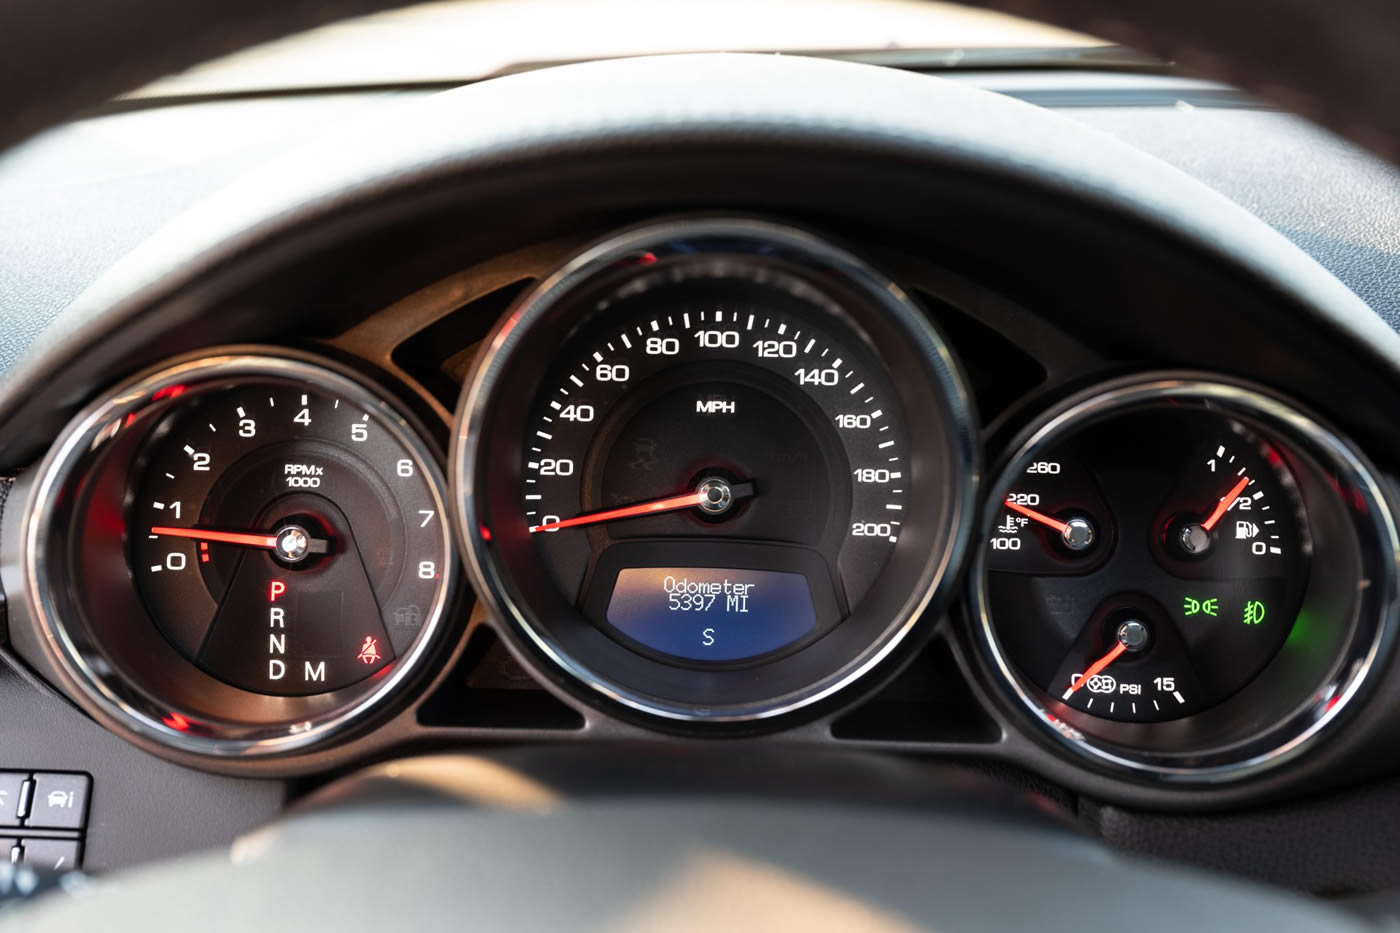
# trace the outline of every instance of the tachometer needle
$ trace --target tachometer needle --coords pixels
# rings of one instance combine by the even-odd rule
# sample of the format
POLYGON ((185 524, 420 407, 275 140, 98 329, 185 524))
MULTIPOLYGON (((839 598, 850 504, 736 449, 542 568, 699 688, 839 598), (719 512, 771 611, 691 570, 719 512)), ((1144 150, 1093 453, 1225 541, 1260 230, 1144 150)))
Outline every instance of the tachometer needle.
MULTIPOLYGON (((570 518, 529 527, 529 533, 546 532, 567 528, 608 522, 641 516, 698 507, 709 499, 710 493, 702 489, 694 492, 640 503, 614 509, 583 514, 570 518)), ((752 482, 726 484, 732 501, 754 495, 754 486, 752 482)))
POLYGON ((1210 531, 1213 527, 1224 515, 1239 497, 1250 482, 1249 476, 1241 476, 1232 489, 1223 497, 1219 501, 1216 507, 1209 517, 1201 525, 1206 531, 1210 531))
POLYGON ((1083 673, 1079 680, 1072 683, 1062 696, 1062 699, 1067 700, 1081 687, 1085 686, 1091 679, 1100 673, 1122 654, 1128 647, 1119 640, 1108 653, 1093 664, 1083 673))
POLYGON ((151 527, 151 535, 176 537, 273 550, 277 548, 278 539, 276 535, 269 535, 214 531, 206 529, 163 526, 151 527))
POLYGON ((1007 499, 1005 505, 1010 509, 1064 534, 1069 530, 1069 524, 1007 499))

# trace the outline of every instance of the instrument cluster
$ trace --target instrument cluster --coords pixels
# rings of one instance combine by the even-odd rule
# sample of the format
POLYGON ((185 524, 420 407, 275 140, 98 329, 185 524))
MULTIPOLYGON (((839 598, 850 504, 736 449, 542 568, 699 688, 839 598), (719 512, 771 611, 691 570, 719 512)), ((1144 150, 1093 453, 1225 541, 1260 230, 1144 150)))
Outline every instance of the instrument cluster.
POLYGON ((1395 632, 1397 532, 1377 471, 1353 443, 1272 389, 1200 372, 1144 372, 1073 391, 1028 419, 1010 443, 986 450, 956 346, 894 280, 832 241, 770 221, 701 216, 633 227, 587 247, 520 294, 472 356, 447 445, 366 372, 324 355, 269 347, 221 348, 161 364, 102 394, 72 420, 43 461, 19 477, 7 508, 4 544, 11 636, 18 651, 106 724, 153 745, 211 759, 275 759, 333 745, 384 720, 437 672, 472 604, 459 580, 463 567, 487 618, 529 672, 575 704, 634 726, 692 736, 767 732, 827 715, 910 660, 942 625, 964 633, 968 666, 992 685, 986 700, 1065 757, 1126 779, 1211 783, 1256 774, 1304 752, 1368 685, 1395 632))

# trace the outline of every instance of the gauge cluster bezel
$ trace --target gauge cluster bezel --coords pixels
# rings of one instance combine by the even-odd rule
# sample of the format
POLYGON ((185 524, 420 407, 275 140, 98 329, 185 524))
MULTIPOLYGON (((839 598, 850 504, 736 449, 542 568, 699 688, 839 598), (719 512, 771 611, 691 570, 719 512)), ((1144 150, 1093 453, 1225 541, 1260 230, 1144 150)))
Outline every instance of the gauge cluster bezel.
POLYGON ((683 732, 715 725, 778 728, 780 718, 818 703, 857 682, 898 649, 925 618, 925 609, 947 602, 968 539, 977 481, 977 457, 968 394, 951 352, 934 326, 898 287, 852 255, 811 234, 784 225, 746 218, 700 217, 657 222, 614 235, 582 252, 520 299, 488 338, 461 396, 452 453, 452 477, 458 491, 459 519, 470 575, 518 651, 536 673, 591 705, 600 705, 625 718, 641 716, 651 727, 683 732), (743 261, 776 263, 835 298, 828 313, 844 315, 892 371, 902 406, 912 421, 914 475, 902 539, 865 604, 823 637, 768 664, 736 671, 697 671, 637 654, 589 623, 552 587, 526 530, 529 524, 520 501, 523 425, 540 373, 568 338, 591 319, 595 297, 629 269, 701 254, 736 257, 743 261))
POLYGON ((1241 780, 1280 766, 1306 751, 1352 708, 1391 649, 1397 622, 1397 565, 1400 543, 1388 498, 1374 468, 1358 449, 1306 410, 1260 386, 1199 372, 1156 372, 1130 376, 1088 388, 1049 408, 1010 443, 983 508, 981 542, 986 540, 1002 508, 1002 498, 1036 457, 1079 428, 1135 409, 1166 404, 1196 406, 1240 421, 1283 451, 1309 516, 1315 543, 1304 607, 1326 605, 1345 621, 1317 657, 1307 658, 1299 651, 1281 651, 1255 679, 1221 704, 1181 719, 1150 724, 1110 721, 1069 707, 1023 676, 1002 646, 989 605, 987 548, 978 547, 970 563, 968 616, 979 663, 1016 719, 1063 754, 1120 777, 1176 783, 1220 783, 1241 780), (1346 583, 1359 578, 1367 583, 1358 589, 1346 583))
POLYGON ((178 399, 258 380, 315 386, 357 405, 414 457, 442 517, 451 514, 438 453, 417 424, 362 375, 330 359, 293 350, 258 345, 210 349, 164 363, 104 392, 76 415, 35 471, 21 478, 22 518, 5 529, 17 528, 20 587, 10 587, 11 638, 30 656, 42 658, 75 698, 114 728, 171 749, 212 758, 248 760, 284 756, 313 749, 348 734, 403 697, 405 685, 420 677, 427 661, 438 648, 447 613, 458 589, 458 562, 449 520, 442 523, 444 566, 433 604, 423 612, 422 628, 409 650, 383 673, 329 692, 299 696, 274 696, 241 689, 211 676, 174 649, 159 632, 135 590, 127 561, 124 524, 108 521, 110 538, 96 542, 74 532, 94 495, 115 515, 129 505, 130 485, 144 437, 178 399), (73 590, 79 578, 97 591, 80 595, 73 590))
MULTIPOLYGON (((25 619, 27 599, 22 585, 15 584, 14 567, 6 567, 6 580, 11 589, 11 626, 20 655, 107 725, 150 750, 185 763, 224 772, 274 776, 311 772, 416 742, 492 741, 665 740, 659 733, 717 735, 772 733, 772 741, 815 741, 839 747, 928 752, 960 758, 1005 761, 1035 770, 1062 783, 1108 799, 1176 807, 1197 808, 1253 798, 1273 787, 1315 778, 1337 750, 1355 746, 1353 738, 1330 744, 1298 761, 1303 752, 1313 750, 1323 737, 1340 733, 1341 718, 1362 709, 1363 693, 1373 685, 1389 647, 1382 645, 1372 657, 1370 673, 1338 694, 1339 702, 1306 722, 1307 733, 1285 748, 1268 749, 1263 763, 1217 768, 1200 755, 1170 756, 1164 768, 1155 763, 1145 768, 1137 759, 1136 737, 1126 733, 1116 736, 1130 751, 1125 761, 1075 748, 1074 724, 1061 721, 1059 729, 1048 729, 1005 683, 995 664, 988 662, 975 625, 966 623, 963 603, 953 605, 959 614, 953 625, 940 627, 940 614, 927 613, 913 629, 952 644, 960 679, 971 689, 969 699, 990 715, 995 734, 969 743, 953 732, 942 738, 936 731, 899 736, 894 733, 857 737, 834 728, 843 716, 856 710, 858 701, 871 694, 879 701, 884 695, 876 692, 887 684, 896 688, 902 660, 911 657, 924 639, 910 637, 835 688, 795 707, 775 707, 770 715, 731 721, 718 715, 714 724, 681 718, 669 719, 651 710, 637 710, 622 699, 601 693, 566 665, 555 664, 527 638, 520 638, 509 609, 503 611, 490 589, 480 591, 486 602, 474 615, 474 632, 490 629, 501 635, 536 680, 579 715, 579 725, 565 728, 522 724, 481 725, 473 723, 449 724, 418 719, 417 710, 432 702, 458 672, 455 659, 469 657, 465 641, 442 648, 444 658, 451 646, 453 663, 440 667, 422 663, 423 673, 437 672, 431 684, 426 676, 399 684, 343 723, 322 731, 259 746, 274 751, 247 753, 236 750, 251 735, 246 723, 231 722, 216 745, 202 745, 185 735, 180 742, 132 728, 124 710, 113 713, 95 704, 59 665, 41 663, 51 650, 30 634, 33 628, 25 619), (1272 780, 1256 782, 1241 780, 1269 770, 1272 780), (1216 793, 1206 793, 1206 784, 1214 785, 1216 793), (1293 767, 1270 770, 1292 761, 1293 767)), ((1037 425, 1060 412, 1071 402, 1048 402, 1069 378, 1082 387, 1104 370, 1105 360, 1024 307, 980 291, 978 286, 897 253, 882 251, 876 263, 890 270, 899 287, 876 275, 873 284, 903 296, 901 286, 920 291, 927 306, 918 310, 921 317, 931 311, 942 327, 945 313, 963 313, 995 329, 1013 344, 1029 339, 1013 337, 1017 327, 1034 323, 1047 330, 1035 339, 1039 340, 1054 330, 1063 344, 1044 354, 1051 380, 1022 392, 1010 409, 989 414, 994 426, 1033 417, 1037 425), (937 306, 940 299, 952 306, 953 312, 937 306)), ((344 364, 332 363, 318 355, 267 347, 235 348, 272 357, 300 359, 331 369, 370 388, 375 384, 360 373, 389 359, 390 347, 363 343, 340 348, 347 352, 344 364)), ((460 304, 460 295, 473 294, 475 269, 468 269, 380 313, 385 318, 423 316, 420 305, 434 307, 437 315, 451 314, 460 304)), ((1268 389, 1209 373, 1147 373, 1087 388, 1074 398, 1091 397, 1099 391, 1152 379, 1188 379, 1255 392, 1290 409, 1306 421, 1323 424, 1268 389)), ((528 259, 528 275, 543 284, 560 285, 560 267, 585 239, 577 238, 528 259)), ((14 537, 19 504, 27 500, 37 469, 21 472, 4 525, 7 537, 14 537)), ((964 587, 973 564, 973 554, 945 566, 939 585, 964 587)), ((109 670, 118 704, 150 700, 138 683, 122 683, 115 670, 109 670)), ((406 395, 427 396, 419 374, 390 369, 406 395)), ((298 709, 316 714, 346 698, 342 693, 325 698, 310 697, 298 709)), ((153 652, 149 671, 160 671, 162 657, 177 658, 171 649, 153 652)), ((190 354, 156 368, 228 351, 215 348, 190 354)), ((969 462, 975 462, 981 446, 970 430, 967 436, 969 462)), ((441 628, 454 628, 454 623, 464 621, 465 609, 458 617, 446 612, 441 628)), ((969 506, 968 536, 976 532, 976 502, 969 506)), ((1323 432, 1354 453, 1356 448, 1324 426, 1323 432)), ((824 241, 782 225, 805 243, 824 241)), ((942 348, 950 362, 958 355, 961 343, 942 348)), ((299 728, 333 720, 307 717, 297 724, 299 728)), ((12 565, 19 550, 12 542, 6 544, 12 565)), ((710 675, 714 669, 697 666, 690 673, 710 675)), ((374 387, 375 395, 386 400, 394 397, 374 387)), ((331 340, 327 352, 336 352, 337 340, 331 340)), ((447 428, 447 415, 442 411, 441 428, 447 428)), ((748 224, 764 227, 763 221, 744 220, 748 224)), ((953 328, 944 332, 967 338, 953 328)), ((969 357, 969 373, 978 360, 969 357)), ((513 437, 506 448, 519 448, 513 437)), ((1298 710, 1286 710, 1291 721, 1298 710)), ((946 601, 947 593, 940 590, 939 600, 946 601)), ((667 667, 685 667, 671 660, 667 667)), ((471 543, 464 527, 458 531, 471 543)), ((446 400, 440 391, 433 401, 446 400)), ((455 488, 449 500, 458 502, 455 488)), ((501 320, 503 327, 514 311, 501 320)), ((215 692, 228 687, 218 683, 215 692)), ((388 404, 399 411, 397 401, 388 404)), ((966 689, 961 682, 954 689, 966 689)))

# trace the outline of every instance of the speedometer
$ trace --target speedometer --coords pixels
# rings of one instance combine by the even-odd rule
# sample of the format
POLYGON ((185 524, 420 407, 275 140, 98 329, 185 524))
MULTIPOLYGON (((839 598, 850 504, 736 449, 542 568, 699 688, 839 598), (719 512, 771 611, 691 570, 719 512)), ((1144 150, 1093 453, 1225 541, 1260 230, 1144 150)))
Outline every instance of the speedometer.
POLYGON ((869 589, 899 539, 909 471, 907 433, 903 408, 869 347, 825 306, 825 297, 785 271, 695 263, 642 272, 604 300, 609 312, 599 325, 579 335, 545 381, 524 439, 523 508, 560 590, 604 630, 642 650, 701 664, 746 662, 787 651, 830 630, 869 589))
POLYGON ((756 221, 691 221, 634 231, 585 253, 527 296, 496 330, 464 394, 455 464, 464 494, 461 518, 483 589, 544 673, 589 697, 675 720, 750 720, 806 706, 850 682, 895 650, 939 592, 943 569, 962 544, 972 469, 966 400, 952 361, 933 327, 897 288, 842 252, 800 232, 756 221))

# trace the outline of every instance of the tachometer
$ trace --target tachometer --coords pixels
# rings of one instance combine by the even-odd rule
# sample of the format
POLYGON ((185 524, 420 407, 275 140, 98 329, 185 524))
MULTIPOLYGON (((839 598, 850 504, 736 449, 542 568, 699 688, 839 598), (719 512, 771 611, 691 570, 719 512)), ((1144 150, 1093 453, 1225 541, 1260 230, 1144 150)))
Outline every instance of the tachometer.
POLYGON ((376 390, 331 361, 283 350, 241 348, 172 362, 113 389, 74 418, 39 469, 15 485, 25 504, 23 535, 26 586, 11 590, 11 636, 103 722, 149 744, 198 754, 246 759, 301 750, 342 736, 376 712, 423 667, 453 592, 457 565, 441 472, 423 435, 376 390))
POLYGON ((966 532, 962 508, 972 479, 966 399, 946 349, 923 315, 892 285, 840 251, 795 230, 752 221, 687 221, 634 231, 587 252, 525 298, 492 336, 464 396, 456 460, 464 497, 462 519, 482 583, 502 618, 517 622, 521 649, 571 674, 566 684, 642 712, 683 721, 757 720, 812 704, 892 652, 935 593, 966 532))
POLYGON ((132 510, 132 574, 163 635, 186 657, 223 681, 260 694, 295 695, 325 693, 363 680, 386 668, 411 647, 442 587, 450 554, 430 467, 355 399, 302 383, 268 379, 243 382, 183 398, 153 431, 154 440, 143 455, 132 510))

